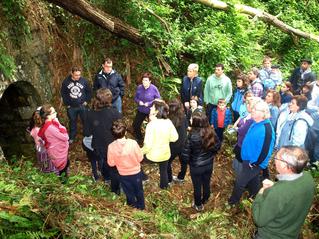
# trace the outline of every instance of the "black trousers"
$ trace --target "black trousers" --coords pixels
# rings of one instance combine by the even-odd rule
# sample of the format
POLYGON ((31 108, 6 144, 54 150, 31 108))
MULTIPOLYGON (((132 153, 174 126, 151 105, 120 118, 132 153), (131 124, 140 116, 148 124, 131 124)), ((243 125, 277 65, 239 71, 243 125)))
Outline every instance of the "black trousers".
POLYGON ((132 125, 133 127, 134 133, 136 140, 140 143, 142 142, 143 138, 141 131, 141 126, 143 122, 149 115, 150 114, 146 114, 138 111, 137 112, 132 125))
POLYGON ((172 164, 175 158, 178 157, 180 162, 181 168, 179 173, 178 174, 177 178, 183 180, 185 177, 187 169, 187 163, 184 162, 181 158, 181 153, 176 153, 170 152, 172 153, 170 158, 168 162, 167 173, 168 171, 168 182, 172 182, 173 178, 172 171, 172 164))
POLYGON ((201 205, 206 203, 208 200, 210 196, 210 185, 213 167, 212 163, 211 165, 207 165, 200 167, 194 167, 190 166, 190 173, 193 185, 194 191, 194 202, 196 206, 201 206, 201 205))
POLYGON ((249 193, 249 197, 254 197, 258 192, 260 188, 260 183, 259 176, 260 172, 262 169, 258 166, 252 167, 252 169, 249 165, 249 162, 244 160, 242 164, 242 169, 236 178, 235 184, 233 189, 232 194, 229 200, 229 204, 236 204, 240 202, 240 199, 246 187, 248 188, 249 193))

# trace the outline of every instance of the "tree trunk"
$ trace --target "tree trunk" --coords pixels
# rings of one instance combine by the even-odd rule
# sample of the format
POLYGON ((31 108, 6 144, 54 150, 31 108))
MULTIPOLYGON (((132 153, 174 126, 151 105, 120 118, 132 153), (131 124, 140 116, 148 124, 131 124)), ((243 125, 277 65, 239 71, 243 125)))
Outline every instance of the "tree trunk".
MULTIPOLYGON (((319 43, 319 36, 296 29, 286 24, 278 19, 277 17, 270 14, 261 10, 247 6, 239 4, 235 4, 234 6, 236 11, 249 15, 253 17, 257 17, 261 19, 263 21, 273 26, 274 26, 284 32, 287 33, 304 38, 313 40, 319 43)), ((193 1, 198 2, 213 8, 224 10, 228 10, 229 8, 228 4, 224 2, 216 0, 195 0, 193 1)))
POLYGON ((96 8, 92 7, 89 3, 84 0, 48 0, 46 1, 51 2, 63 8, 64 9, 85 19, 96 25, 97 25, 122 38, 124 38, 132 42, 141 45, 145 44, 139 30, 125 23, 119 19, 108 14, 96 8))

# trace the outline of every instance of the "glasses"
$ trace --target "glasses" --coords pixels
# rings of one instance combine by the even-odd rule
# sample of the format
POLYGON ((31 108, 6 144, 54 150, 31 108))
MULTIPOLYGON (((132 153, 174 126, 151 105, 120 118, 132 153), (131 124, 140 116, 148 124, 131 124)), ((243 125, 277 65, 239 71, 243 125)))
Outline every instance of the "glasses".
POLYGON ((274 160, 280 161, 285 163, 289 165, 290 166, 295 167, 295 165, 291 163, 286 161, 286 160, 281 159, 277 157, 274 157, 274 160))

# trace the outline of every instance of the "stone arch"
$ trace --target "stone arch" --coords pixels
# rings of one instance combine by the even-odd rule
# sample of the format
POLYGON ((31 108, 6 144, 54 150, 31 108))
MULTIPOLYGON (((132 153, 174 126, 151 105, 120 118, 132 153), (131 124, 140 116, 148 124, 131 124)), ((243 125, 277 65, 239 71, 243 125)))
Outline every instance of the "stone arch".
POLYGON ((41 98, 38 92, 35 88, 30 82, 24 81, 16 81, 18 82, 11 83, 4 91, 0 100, 0 147, 1 147, 5 157, 9 160, 15 154, 18 158, 23 154, 25 155, 29 151, 33 152, 34 151, 29 149, 32 144, 30 144, 30 139, 26 130, 28 126, 31 117, 36 108, 42 104, 41 98))

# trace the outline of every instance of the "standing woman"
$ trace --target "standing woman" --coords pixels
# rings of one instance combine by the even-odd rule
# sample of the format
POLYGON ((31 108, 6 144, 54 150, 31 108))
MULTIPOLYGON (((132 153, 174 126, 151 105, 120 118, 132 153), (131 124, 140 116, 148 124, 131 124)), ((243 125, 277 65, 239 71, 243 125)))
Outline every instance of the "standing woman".
POLYGON ((168 186, 168 171, 167 169, 168 165, 168 161, 171 155, 169 142, 176 142, 178 138, 178 134, 173 124, 170 119, 168 119, 169 108, 167 104, 163 101, 155 100, 150 110, 150 122, 147 124, 145 134, 144 145, 142 149, 143 154, 145 154, 147 159, 151 161, 159 164, 160 178, 160 188, 165 190, 168 186))
POLYGON ((233 102, 231 103, 231 107, 233 111, 233 115, 234 121, 235 123, 240 116, 240 107, 244 102, 244 96, 247 90, 247 87, 245 81, 245 77, 244 75, 240 75, 237 77, 236 86, 236 90, 233 96, 233 102))
POLYGON ((170 102, 169 103, 169 118, 172 122, 176 129, 178 134, 178 140, 175 142, 171 142, 170 145, 171 156, 168 163, 168 181, 171 182, 173 180, 177 182, 183 182, 186 172, 187 168, 187 164, 182 161, 181 158, 181 153, 187 137, 187 125, 188 125, 185 113, 184 112, 182 103, 177 99, 175 99, 170 102), (181 164, 181 168, 179 173, 177 177, 172 175, 172 164, 173 160, 178 156, 181 164))
POLYGON ((112 94, 110 90, 106 88, 102 88, 97 90, 95 98, 93 100, 93 111, 90 111, 88 115, 88 134, 93 136, 92 139, 92 147, 94 150, 94 158, 91 162, 92 169, 93 175, 95 180, 98 180, 99 176, 97 172, 97 168, 96 164, 98 164, 99 169, 103 177, 106 182, 111 180, 111 188, 112 192, 119 193, 119 182, 117 179, 117 173, 116 169, 109 167, 107 163, 107 149, 109 144, 112 143, 114 139, 112 133, 112 123, 116 120, 121 118, 121 115, 116 108, 112 107, 112 94))
POLYGON ((281 105, 281 100, 280 93, 274 90, 270 89, 267 92, 265 99, 265 102, 268 104, 270 112, 270 120, 274 129, 276 128, 276 125, 279 114, 279 109, 281 105))
POLYGON ((202 82, 201 78, 198 75, 199 68, 198 64, 194 63, 193 63, 188 66, 187 73, 187 75, 182 79, 181 92, 181 100, 184 106, 185 111, 187 111, 190 107, 190 101, 192 97, 193 96, 197 96, 199 105, 203 105, 203 99, 202 82))
POLYGON ((205 114, 201 113, 197 113, 193 115, 192 120, 191 130, 182 153, 182 159, 190 164, 190 172, 193 185, 194 189, 194 202, 192 206, 195 210, 200 211, 204 210, 203 206, 208 200, 210 196, 210 184, 213 167, 213 163, 214 157, 220 147, 220 142, 213 129, 209 124, 208 120, 205 114))
POLYGON ((42 125, 38 133, 38 136, 43 139, 48 156, 57 170, 60 177, 64 173, 67 177, 67 171, 69 166, 68 153, 69 145, 69 141, 68 143, 69 137, 66 128, 58 122, 57 113, 53 107, 49 104, 46 104, 41 107, 40 114, 42 122, 42 125))
POLYGON ((152 106, 154 100, 158 98, 160 98, 160 94, 156 86, 152 84, 151 85, 152 75, 147 72, 143 74, 142 79, 142 84, 138 86, 136 92, 134 100, 138 104, 137 113, 133 122, 133 126, 135 137, 139 144, 143 142, 143 137, 141 131, 141 127, 142 123, 149 115, 151 106, 152 106))

